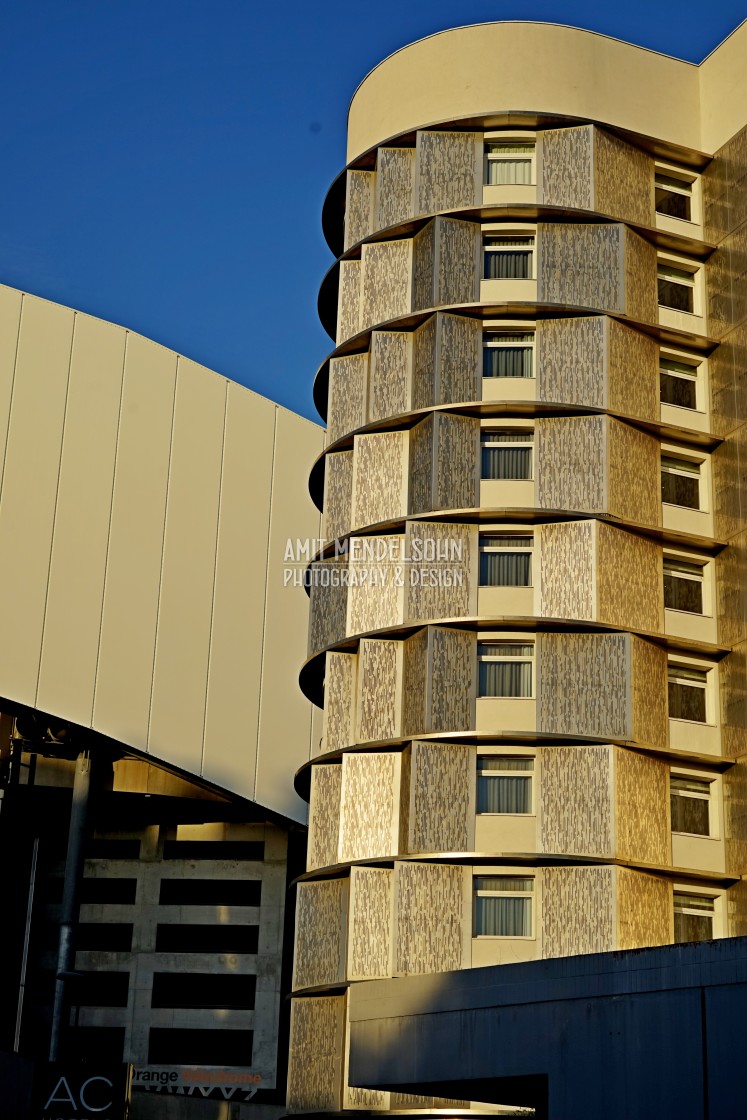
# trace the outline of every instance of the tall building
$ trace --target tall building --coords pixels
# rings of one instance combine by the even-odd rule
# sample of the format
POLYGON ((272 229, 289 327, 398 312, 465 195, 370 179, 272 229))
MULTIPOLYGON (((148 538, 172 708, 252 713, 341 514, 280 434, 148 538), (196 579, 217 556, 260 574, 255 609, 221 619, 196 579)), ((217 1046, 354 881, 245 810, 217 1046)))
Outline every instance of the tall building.
MULTIPOLYGON (((386 1071, 400 1052, 396 1032, 379 1034, 363 1065, 380 1070, 375 1083, 350 1079, 349 1007, 363 980, 432 974, 417 990, 423 1008, 450 971, 725 937, 747 933, 747 488, 747 26, 743 25, 699 66, 580 30, 532 23, 496 23, 447 31, 406 47, 378 65, 356 90, 349 113, 348 162, 324 204, 324 233, 337 260, 322 284, 319 313, 335 344, 314 383, 328 442, 310 477, 328 543, 311 570, 309 654, 301 679, 306 695, 324 709, 324 739, 296 782, 310 800, 308 868, 298 885, 288 1104, 292 1112, 465 1108, 492 1111, 467 1091, 443 1098, 398 1092, 386 1071)), ((398 981, 371 986, 379 1007, 399 990, 398 981)))

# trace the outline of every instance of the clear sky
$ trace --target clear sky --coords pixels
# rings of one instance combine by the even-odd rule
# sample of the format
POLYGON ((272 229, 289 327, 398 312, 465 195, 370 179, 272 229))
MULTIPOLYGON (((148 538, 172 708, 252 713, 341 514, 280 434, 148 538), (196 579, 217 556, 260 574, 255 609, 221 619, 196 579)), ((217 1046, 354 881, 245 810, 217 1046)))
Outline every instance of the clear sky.
POLYGON ((451 26, 500 19, 533 19, 584 27, 698 62, 747 16, 747 1, 627 0, 611 5, 577 0, 274 0, 3 0, 0 48, 0 193, 0 281, 130 327, 316 420, 310 388, 315 370, 332 346, 316 317, 316 292, 332 259, 321 235, 320 214, 325 191, 344 163, 346 109, 356 85, 377 62, 406 43, 451 26))

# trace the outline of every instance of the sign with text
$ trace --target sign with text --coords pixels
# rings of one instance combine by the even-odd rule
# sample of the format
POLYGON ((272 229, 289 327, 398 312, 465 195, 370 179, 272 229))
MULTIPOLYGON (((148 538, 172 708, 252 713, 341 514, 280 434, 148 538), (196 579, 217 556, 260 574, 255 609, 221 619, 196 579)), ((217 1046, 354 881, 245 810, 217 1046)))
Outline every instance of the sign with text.
POLYGON ((34 1074, 34 1090, 31 1120, 125 1120, 130 1097, 131 1065, 112 1066, 95 1063, 60 1063, 37 1064, 34 1074))
POLYGON ((186 1066, 138 1066, 133 1071, 133 1088, 150 1091, 177 1095, 244 1102, 252 1099, 262 1084, 262 1074, 251 1069, 232 1067, 186 1066))

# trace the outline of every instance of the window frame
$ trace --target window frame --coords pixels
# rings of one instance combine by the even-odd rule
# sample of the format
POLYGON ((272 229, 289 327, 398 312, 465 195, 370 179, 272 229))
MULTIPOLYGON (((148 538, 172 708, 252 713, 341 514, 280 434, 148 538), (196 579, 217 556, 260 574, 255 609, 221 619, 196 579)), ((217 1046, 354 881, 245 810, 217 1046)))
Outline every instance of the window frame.
POLYGON ((534 451, 535 443, 534 439, 535 433, 533 428, 525 427, 504 427, 488 426, 480 428, 480 460, 479 469, 481 482, 499 482, 503 483, 524 482, 534 482, 535 455, 534 451), (483 475, 483 453, 486 447, 490 445, 489 435, 515 435, 515 439, 496 440, 493 446, 500 446, 505 449, 514 448, 530 449, 529 461, 530 465, 530 471, 528 475, 520 478, 498 478, 483 475))
POLYGON ((482 332, 482 379, 490 381, 508 380, 516 382, 531 381, 536 379, 535 366, 535 352, 536 330, 534 326, 530 329, 523 331, 519 328, 512 330, 489 328, 484 328, 482 332), (520 349, 529 354, 530 373, 526 375, 494 375, 485 373, 485 352, 492 350, 508 350, 510 349, 520 349))
POLYGON ((537 876, 534 871, 527 875, 524 868, 521 874, 514 869, 506 868, 493 869, 473 867, 472 882, 472 939, 502 941, 516 940, 527 941, 536 940, 537 918, 537 876), (530 934, 493 934, 477 932, 477 897, 525 898, 529 900, 530 923, 530 934), (532 885, 531 890, 499 891, 479 890, 476 882, 481 879, 499 879, 530 880, 532 885))
POLYGON ((659 217, 685 223, 691 226, 697 226, 701 224, 701 177, 696 171, 656 160, 654 167, 654 198, 655 220, 659 217), (657 188, 686 196, 690 198, 690 217, 685 219, 658 210, 656 202, 656 194, 657 188), (669 180, 669 183, 657 183, 658 179, 669 180))
POLYGON ((657 258, 657 302, 658 308, 675 313, 699 317, 703 316, 702 279, 703 270, 702 262, 683 257, 679 257, 659 254, 657 258), (692 292, 692 309, 674 307, 668 303, 663 303, 660 298, 659 281, 663 281, 678 285, 692 292))
POLYGON ((687 832, 671 827, 671 835, 700 839, 719 839, 717 825, 718 816, 714 796, 717 790, 717 775, 707 775, 703 772, 681 770, 672 768, 670 772, 670 801, 675 796, 706 802, 708 811, 708 831, 704 833, 687 832), (700 783, 708 786, 707 793, 698 793, 697 791, 673 790, 672 781, 688 782, 692 784, 700 783))
POLYGON ((681 716, 673 716, 669 710, 668 700, 668 719, 683 723, 700 727, 713 726, 715 674, 717 670, 716 664, 706 664, 702 662, 688 661, 678 658, 669 658, 667 664, 667 672, 668 696, 670 683, 674 683, 684 687, 695 688, 704 692, 705 720, 689 720, 681 716), (678 670, 688 673, 697 672, 705 675, 702 685, 680 672, 680 680, 671 680, 678 675, 678 670))
POLYGON ((665 611, 672 611, 694 617, 711 617, 710 609, 711 605, 709 578, 709 559, 681 554, 674 554, 665 550, 663 554, 664 600, 665 611), (701 611, 690 611, 681 607, 669 606, 666 601, 666 578, 669 573, 674 578, 678 578, 698 583, 701 590, 701 611), (671 572, 674 565, 699 569, 699 576, 685 572, 671 572))
POLYGON ((477 647, 477 699, 520 700, 534 700, 536 696, 536 643, 533 635, 529 638, 522 640, 520 635, 498 636, 489 637, 485 636, 478 636, 477 647), (480 662, 496 662, 512 664, 530 664, 530 692, 526 695, 498 695, 480 692, 480 662), (482 652, 485 646, 526 647, 531 647, 531 654, 524 653, 512 655, 508 654, 497 654, 493 656, 485 656, 482 652))
POLYGON ((659 401, 661 406, 677 409, 687 413, 705 414, 704 401, 705 397, 704 374, 704 360, 672 353, 662 349, 659 356, 659 401), (692 407, 664 400, 662 396, 661 380, 663 376, 684 382, 693 384, 695 389, 695 405, 692 407))
MULTIPOLYGON (((686 909, 678 909, 676 900, 678 896, 702 898, 713 902, 711 928, 711 938, 705 938, 701 940, 717 939, 723 936, 723 906, 724 892, 712 889, 700 888, 694 884, 674 883, 673 888, 673 920, 678 912, 686 914, 702 915, 704 911, 693 907, 690 911, 686 909)), ((672 940, 674 944, 690 944, 694 942, 672 940)))
POLYGON ((483 187, 517 187, 536 186, 537 181, 536 168, 537 145, 536 137, 505 135, 485 136, 483 140, 483 187), (530 177, 527 183, 494 183, 490 181, 489 171, 491 164, 510 163, 514 162, 529 163, 530 167, 529 171, 530 177), (506 156, 492 153, 487 150, 492 146, 505 148, 518 147, 530 154, 523 156, 517 152, 512 153, 508 152, 506 156))
POLYGON ((512 532, 480 532, 478 539, 478 588, 530 588, 534 586, 535 563, 534 552, 535 539, 533 531, 525 532, 518 530, 512 532), (482 583, 482 555, 486 553, 508 554, 510 550, 514 554, 529 553, 529 582, 525 584, 482 583), (514 541, 521 538, 529 542, 525 547, 513 544, 486 546, 485 542, 492 540, 499 540, 514 541))
POLYGON ((532 281, 536 281, 536 266, 537 232, 536 227, 528 227, 508 228, 500 227, 482 228, 482 240, 481 244, 482 262, 482 281, 509 283, 532 281), (527 276, 519 277, 492 277, 487 274, 488 253, 513 252, 526 252, 528 256, 527 276), (487 243, 489 238, 498 238, 507 243, 505 249, 491 248, 487 243), (522 242, 526 242, 526 248, 521 248, 522 242))
POLYGON ((535 756, 527 755, 511 755, 503 754, 499 755, 477 754, 476 759, 476 776, 475 809, 476 816, 482 817, 519 818, 523 819, 536 816, 536 788, 535 777, 537 773, 535 756), (519 776, 525 779, 529 786, 529 810, 525 812, 496 812, 479 809, 479 793, 480 781, 499 781, 503 778, 519 776), (481 770, 480 764, 482 760, 503 760, 522 761, 531 764, 524 770, 505 770, 493 769, 481 770))
POLYGON ((698 506, 692 506, 670 501, 664 498, 662 484, 662 493, 661 498, 662 506, 666 505, 695 512, 709 512, 704 505, 704 466, 706 459, 688 455, 662 446, 660 456, 660 472, 662 483, 664 474, 688 478, 697 477, 698 483, 698 506), (684 467, 677 467, 677 463, 686 464, 695 470, 684 467))

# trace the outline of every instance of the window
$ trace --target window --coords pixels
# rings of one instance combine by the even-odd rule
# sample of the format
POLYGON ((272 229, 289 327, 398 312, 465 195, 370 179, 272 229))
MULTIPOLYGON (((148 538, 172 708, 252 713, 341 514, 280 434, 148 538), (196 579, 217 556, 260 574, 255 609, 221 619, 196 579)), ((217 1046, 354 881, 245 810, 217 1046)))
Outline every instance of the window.
POLYGON ((477 756, 477 812, 481 814, 532 814, 532 774, 534 767, 534 759, 526 757, 488 756, 477 756))
POLYGON ((668 694, 669 716, 671 718, 703 723, 707 722, 707 678, 708 674, 706 670, 678 665, 670 665, 668 672, 668 694))
POLYGON ((679 267, 660 263, 657 270, 658 286, 658 302, 660 306, 691 313, 694 311, 695 272, 679 267))
POLYGON ((704 895, 679 892, 674 892, 674 943, 708 940, 713 938, 713 924, 715 905, 715 899, 704 895))
POLYGON ((253 1009, 255 1005, 256 975, 203 973, 190 971, 186 972, 153 972, 151 995, 151 1007, 156 1008, 219 1009, 253 1009))
POLYGON ((522 429, 501 431, 482 430, 481 435, 481 477, 485 480, 531 480, 533 476, 533 432, 522 429))
POLYGON ((534 181, 533 171, 534 143, 527 141, 490 141, 485 144, 485 185, 521 185, 530 184, 534 181))
POLYGON ((484 332, 483 337, 483 378, 533 378, 533 353, 534 333, 484 332))
POLYGON ((136 899, 137 880, 133 878, 110 879, 85 877, 81 882, 80 895, 80 903, 99 904, 134 904, 136 899))
POLYGON ((666 455, 662 455, 661 462, 661 475, 662 497, 663 502, 697 510, 700 509, 700 464, 689 460, 666 455))
POLYGON ((678 176, 670 172, 656 172, 655 177, 655 208, 657 213, 687 221, 691 221, 692 206, 692 179, 678 176))
POLYGON ((502 536, 484 535, 480 537, 480 586, 532 586, 532 555, 533 535, 502 536))
POLYGON ((671 359, 667 357, 660 360, 660 399, 662 403, 693 410, 697 409, 698 367, 694 365, 671 359))
POLYGON ((177 1028, 172 1026, 160 1028, 151 1027, 149 1032, 148 1063, 155 1065, 206 1065, 248 1067, 252 1065, 253 1030, 222 1028, 177 1028))
POLYGON ((476 876, 473 881, 474 899, 473 937, 532 937, 532 909, 534 882, 533 877, 501 876, 476 876))
POLYGON ((164 860, 223 860, 262 861, 264 857, 264 841, 186 840, 167 840, 164 844, 164 860))
POLYGON ((485 234, 484 239, 484 279, 531 279, 533 274, 532 259, 535 239, 533 235, 523 235, 515 234, 485 234))
POLYGON ((156 952, 177 953, 181 952, 206 953, 257 954, 259 927, 250 925, 206 924, 189 924, 183 923, 160 924, 156 925, 156 952))
POLYGON ((496 641, 478 643, 478 696, 483 697, 501 697, 528 698, 532 696, 532 668, 534 653, 534 645, 530 643, 496 641))
POLYGON ((703 614, 703 565, 664 557, 664 604, 666 608, 699 614, 703 614))
POLYGON ((701 836, 711 836, 710 817, 711 780, 672 773, 670 780, 671 827, 672 832, 701 836))
POLYGON ((225 879, 209 879, 185 878, 163 878, 160 883, 159 904, 242 906, 260 906, 262 881, 237 878, 225 879))

